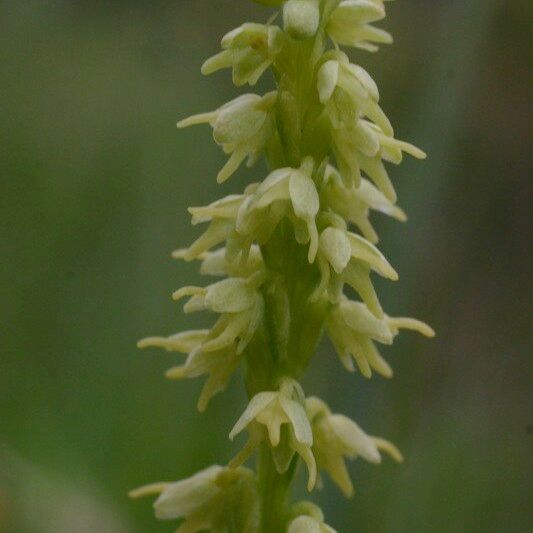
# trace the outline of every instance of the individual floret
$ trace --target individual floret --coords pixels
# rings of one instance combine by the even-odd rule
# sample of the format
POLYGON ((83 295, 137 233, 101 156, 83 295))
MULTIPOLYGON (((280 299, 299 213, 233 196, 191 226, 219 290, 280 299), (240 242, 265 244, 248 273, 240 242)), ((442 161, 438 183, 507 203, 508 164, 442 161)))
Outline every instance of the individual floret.
POLYGON ((321 190, 321 196, 323 202, 346 220, 356 225, 366 239, 375 245, 379 238, 369 219, 370 210, 377 211, 392 217, 399 221, 404 222, 407 218, 404 212, 383 195, 380 191, 365 178, 361 179, 360 187, 346 187, 338 171, 329 164, 326 170, 324 184, 321 190))
POLYGON ((354 371, 353 358, 364 377, 370 378, 372 374, 372 369, 384 377, 392 377, 392 369, 379 353, 373 341, 390 345, 400 329, 410 329, 418 332, 428 337, 434 337, 434 331, 426 324, 415 319, 407 318, 392 318, 386 315, 379 319, 371 313, 365 304, 345 299, 333 307, 326 318, 326 330, 332 342, 341 361, 347 370, 354 371))
POLYGON ((241 86, 247 83, 252 86, 256 84, 258 80, 273 62, 283 46, 283 33, 279 27, 272 25, 267 25, 252 23, 245 23, 224 36, 221 43, 223 51, 207 60, 202 67, 202 74, 207 75, 224 68, 232 68, 233 81, 236 86, 241 86))
POLYGON ((284 168, 273 171, 241 205, 237 219, 236 228, 239 234, 253 238, 262 243, 272 232, 283 217, 287 216, 291 219, 295 229, 295 235, 298 242, 302 244, 309 243, 308 260, 312 263, 316 255, 318 244, 318 235, 316 220, 320 205, 319 196, 312 175, 314 164, 312 158, 305 158, 300 168, 284 168))
POLYGON ((154 504, 155 516, 162 520, 184 519, 176 533, 194 533, 207 530, 214 531, 226 531, 232 529, 246 533, 253 533, 257 531, 259 519, 259 503, 256 477, 252 471, 243 467, 235 469, 214 465, 186 479, 177 482, 157 483, 145 486, 130 492, 130 497, 135 498, 152 495, 159 495, 154 504))
POLYGON ((259 272, 247 279, 237 278, 229 278, 204 288, 191 286, 180 289, 173 294, 175 301, 187 296, 191 297, 184 306, 184 311, 187 313, 206 310, 222 314, 210 331, 201 347, 203 352, 212 352, 231 346, 236 343, 236 354, 241 354, 251 340, 263 318, 264 312, 264 304, 263 299, 258 289, 264 278, 264 274, 259 272))
POLYGON ((345 459, 353 460, 360 456, 367 461, 376 464, 381 462, 380 450, 386 451, 394 459, 399 462, 403 461, 402 455, 393 444, 383 439, 367 435, 354 421, 341 414, 332 414, 326 403, 315 397, 308 397, 306 401, 306 408, 312 426, 314 443, 313 450, 317 463, 318 469, 326 471, 331 478, 337 485, 346 497, 352 497, 354 488, 346 466, 345 459))
POLYGON ((281 474, 287 470, 294 454, 298 453, 308 467, 308 491, 313 489, 316 479, 316 464, 311 449, 313 442, 311 428, 303 404, 303 393, 298 383, 291 379, 282 379, 279 391, 267 391, 256 394, 250 401, 247 407, 230 432, 230 440, 246 428, 249 430, 249 439, 244 448, 230 464, 235 465, 242 464, 253 452, 263 440, 267 437, 273 449, 273 457, 278 470, 281 474))
POLYGON ((321 103, 326 106, 333 127, 338 128, 342 126, 349 129, 354 128, 357 124, 358 118, 367 117, 377 124, 387 135, 393 135, 393 130, 391 124, 379 105, 379 92, 376 84, 368 72, 358 65, 350 63, 348 56, 341 52, 336 52, 326 61, 322 64, 318 72, 317 86, 321 103))
POLYGON ((331 302, 336 302, 342 299, 343 284, 346 283, 356 290, 373 314, 378 317, 383 317, 382 309, 370 279, 370 274, 372 270, 384 277, 393 280, 397 280, 398 276, 395 270, 377 248, 360 235, 348 231, 340 223, 338 227, 330 226, 323 230, 320 235, 317 262, 321 276, 321 281, 313 295, 314 299, 326 292, 331 302))
POLYGON ((193 116, 178 122, 179 129, 193 125, 207 123, 213 127, 213 135, 215 142, 221 146, 226 154, 232 154, 218 175, 216 180, 220 183, 228 179, 238 168, 244 160, 248 157, 248 166, 252 166, 258 159, 274 132, 274 122, 273 109, 277 96, 277 92, 270 92, 262 97, 255 94, 248 94, 242 95, 222 106, 218 110, 193 116))
POLYGON ((377 44, 388 44, 392 43, 392 36, 387 32, 381 29, 375 27, 370 24, 385 18, 384 0, 342 0, 332 13, 327 25, 327 31, 332 40, 339 45, 352 46, 372 52, 379 50, 377 44))

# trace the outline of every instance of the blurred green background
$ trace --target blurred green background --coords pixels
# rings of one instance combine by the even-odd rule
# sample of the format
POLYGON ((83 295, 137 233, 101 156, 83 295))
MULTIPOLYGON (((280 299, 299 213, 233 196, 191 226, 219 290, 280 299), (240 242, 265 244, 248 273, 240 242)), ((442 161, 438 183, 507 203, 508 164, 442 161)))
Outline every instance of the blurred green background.
MULTIPOLYGON (((217 396, 204 416, 194 411, 200 382, 170 383, 161 374, 176 358, 156 351, 137 352, 135 340, 149 334, 170 334, 191 325, 208 324, 208 317, 186 317, 169 296, 173 289, 199 279, 195 266, 171 261, 170 250, 189 243, 199 231, 190 227, 186 207, 202 204, 262 176, 262 169, 244 171, 220 189, 213 179, 224 158, 205 127, 178 133, 176 119, 215 107, 237 94, 226 71, 206 80, 198 73, 202 60, 216 51, 221 34, 247 20, 267 21, 270 11, 247 0, 103 1, 4 0, 1 4, 1 225, 0 440, 0 529, 1 533, 170 532, 175 524, 155 522, 149 501, 129 502, 126 491, 145 482, 184 477, 214 462, 226 462, 242 442, 230 443, 226 435, 245 404, 241 383, 235 378, 226 394, 217 396)), ((354 499, 347 502, 330 482, 313 497, 324 507, 328 521, 341 532, 523 532, 533 529, 532 483, 533 405, 531 391, 529 292, 531 277, 529 171, 532 66, 530 57, 533 13, 531 0, 404 0, 388 4, 389 19, 383 25, 395 35, 396 44, 375 55, 361 52, 351 56, 371 72, 381 88, 382 102, 401 138, 413 141, 430 154, 423 164, 408 160, 393 173, 402 205, 411 218, 406 226, 376 218, 382 237, 381 247, 402 276, 399 284, 379 284, 383 302, 391 314, 406 313, 428 320, 439 333, 434 342, 405 333, 386 354, 396 370, 394 380, 366 380, 344 373, 327 342, 322 345, 304 385, 307 392, 325 397, 334 410, 352 415, 367 431, 394 439, 407 457, 402 467, 385 460, 379 468, 356 460, 351 467, 357 491, 354 499)))

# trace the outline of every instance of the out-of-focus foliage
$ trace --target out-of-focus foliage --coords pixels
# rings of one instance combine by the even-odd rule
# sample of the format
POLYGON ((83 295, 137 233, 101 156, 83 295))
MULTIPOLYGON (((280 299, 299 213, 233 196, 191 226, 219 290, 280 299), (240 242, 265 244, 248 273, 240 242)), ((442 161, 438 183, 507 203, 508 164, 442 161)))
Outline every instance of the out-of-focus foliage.
MULTIPOLYGON (((168 255, 198 234, 188 226, 186 206, 204 204, 218 197, 215 175, 224 158, 199 129, 184 135, 174 129, 176 119, 214 107, 236 95, 226 72, 217 74, 217 83, 203 82, 199 70, 203 59, 217 51, 219 36, 245 19, 268 20, 269 9, 243 0, 82 2, 21 0, 1 3, 0 66, 2 251, 0 319, 0 532, 99 531, 107 533, 168 531, 168 524, 153 524, 150 507, 130 503, 126 491, 153 478, 181 478, 236 452, 226 436, 244 400, 236 382, 199 417, 193 407, 201 382, 176 386, 160 378, 172 356, 137 352, 134 341, 148 333, 168 334, 193 325, 170 299, 171 290, 196 277, 194 265, 175 263, 168 255)), ((327 342, 304 387, 311 393, 335 398, 334 409, 356 417, 364 428, 386 434, 399 444, 407 460, 401 467, 386 462, 377 471, 360 461, 353 465, 355 499, 344 502, 333 490, 324 492, 321 505, 338 531, 390 532, 401 531, 525 531, 532 520, 528 505, 531 484, 532 408, 530 391, 528 289, 531 260, 528 249, 528 140, 531 118, 528 89, 533 79, 527 54, 533 9, 527 0, 474 0, 470 2, 414 0, 390 3, 387 24, 397 43, 369 59, 364 53, 352 55, 364 66, 370 65, 381 90, 381 103, 396 125, 398 136, 414 140, 430 154, 427 162, 394 169, 402 205, 410 215, 409 227, 376 220, 390 259, 402 274, 402 283, 379 288, 389 311, 406 309, 434 325, 439 336, 432 344, 411 336, 401 340, 395 350, 395 379, 386 385, 343 374, 327 342)), ((243 169, 223 190, 235 192, 256 175, 243 169)))

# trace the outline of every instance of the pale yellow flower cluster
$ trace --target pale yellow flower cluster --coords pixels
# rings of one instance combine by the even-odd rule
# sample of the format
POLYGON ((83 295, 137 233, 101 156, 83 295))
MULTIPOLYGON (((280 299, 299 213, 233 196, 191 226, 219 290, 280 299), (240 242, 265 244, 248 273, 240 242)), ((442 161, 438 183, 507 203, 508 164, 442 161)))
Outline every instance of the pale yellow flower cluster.
POLYGON ((400 164, 405 153, 422 160, 426 155, 414 145, 398 140, 381 106, 378 88, 369 73, 351 60, 339 47, 348 46, 374 52, 379 44, 392 42, 391 35, 372 24, 385 16, 385 0, 256 0, 268 6, 281 8, 281 25, 245 23, 222 38, 222 51, 203 63, 203 74, 230 68, 235 86, 254 85, 268 70, 273 73, 277 89, 263 95, 244 94, 214 110, 178 122, 180 128, 198 124, 210 124, 214 139, 228 157, 217 178, 223 183, 246 162, 250 168, 263 156, 270 170, 264 178, 249 184, 242 193, 229 195, 206 206, 189 208, 193 224, 208 224, 204 232, 189 247, 173 252, 175 259, 199 260, 202 275, 223 278, 204 287, 186 286, 173 293, 175 301, 186 297, 185 313, 204 311, 217 315, 212 328, 185 332, 167 337, 150 337, 139 342, 139 348, 156 347, 187 355, 184 362, 167 370, 168 379, 207 377, 197 405, 202 412, 215 394, 225 389, 237 368, 243 367, 249 402, 229 433, 230 440, 246 431, 247 441, 226 467, 213 466, 180 482, 156 484, 134 491, 131 495, 160 494, 154 505, 158 519, 185 519, 178 532, 315 533, 333 532, 319 508, 309 502, 289 503, 289 487, 300 463, 306 467, 308 491, 319 485, 325 472, 348 498, 354 490, 345 460, 360 457, 371 463, 380 463, 383 451, 400 463, 403 457, 392 443, 364 432, 351 418, 333 413, 323 400, 306 396, 299 381, 325 331, 345 368, 370 378, 373 372, 388 378, 394 373, 375 345, 390 345, 401 329, 413 330, 431 338, 432 328, 415 319, 392 317, 384 312, 372 282, 372 272, 394 282, 399 275, 377 247, 378 236, 369 218, 374 211, 405 222, 407 216, 396 204, 396 193, 384 163, 400 164), (254 456, 258 461, 257 472, 242 466, 254 456))

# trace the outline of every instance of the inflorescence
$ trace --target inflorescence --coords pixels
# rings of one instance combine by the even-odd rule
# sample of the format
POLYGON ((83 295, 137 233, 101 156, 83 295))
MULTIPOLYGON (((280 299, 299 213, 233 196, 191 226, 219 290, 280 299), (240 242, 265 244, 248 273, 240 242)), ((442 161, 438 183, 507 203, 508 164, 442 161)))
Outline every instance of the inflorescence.
POLYGON ((405 153, 422 160, 426 154, 412 145, 395 138, 393 128, 379 104, 379 93, 375 82, 361 66, 352 63, 340 47, 353 47, 373 52, 381 44, 393 42, 389 33, 372 25, 385 17, 385 0, 257 0, 263 4, 281 9, 281 25, 246 23, 222 37, 222 51, 205 62, 201 70, 205 75, 229 67, 235 86, 253 85, 270 69, 277 89, 263 95, 244 94, 208 113, 199 114, 177 123, 179 128, 209 123, 215 141, 229 157, 217 177, 218 183, 228 180, 245 161, 249 168, 264 156, 271 172, 261 181, 249 184, 241 194, 232 194, 203 207, 189 208, 193 224, 208 224, 204 232, 190 247, 173 252, 175 258, 200 261, 200 273, 221 279, 204 287, 186 286, 173 293, 174 300, 185 298, 184 312, 208 311, 218 316, 211 329, 186 331, 169 337, 150 337, 139 342, 140 348, 157 347, 187 355, 184 363, 169 369, 165 375, 172 380, 207 376, 197 406, 203 412, 214 395, 224 390, 236 369, 243 366, 249 403, 230 431, 230 440, 245 431, 249 437, 239 453, 225 466, 214 465, 180 482, 154 484, 132 491, 131 496, 159 495, 154 505, 157 519, 184 519, 178 533, 203 531, 260 533, 332 532, 318 506, 308 501, 289 503, 289 487, 300 463, 307 469, 307 489, 312 491, 325 471, 348 498, 354 491, 345 460, 359 457, 378 464, 384 451, 399 463, 403 458, 393 443, 367 434, 347 416, 333 413, 323 400, 305 394, 299 382, 325 330, 345 368, 370 378, 373 372, 391 378, 393 370, 379 352, 376 343, 391 344, 401 329, 412 329, 431 338, 433 329, 416 319, 388 316, 383 310, 371 280, 372 272, 391 280, 399 279, 395 270, 375 245, 379 239, 370 221, 370 211, 378 211, 403 222, 407 217, 396 204, 396 193, 384 163, 400 164, 405 153), (253 456, 257 457, 257 471, 243 465, 253 456))

